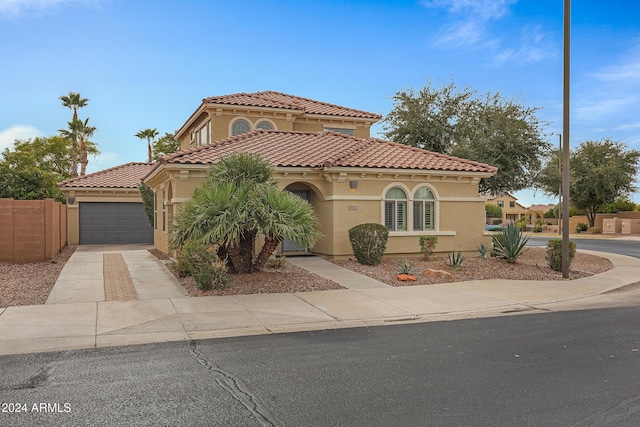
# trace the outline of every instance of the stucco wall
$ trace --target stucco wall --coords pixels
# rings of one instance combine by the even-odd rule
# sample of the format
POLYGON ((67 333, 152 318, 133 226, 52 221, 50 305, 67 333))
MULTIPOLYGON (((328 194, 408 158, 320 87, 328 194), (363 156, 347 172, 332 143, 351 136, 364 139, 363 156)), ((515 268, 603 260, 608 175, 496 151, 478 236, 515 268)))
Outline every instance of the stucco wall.
MULTIPOLYGON (((477 179, 471 177, 445 176, 403 175, 360 170, 356 171, 325 173, 297 168, 281 168, 276 175, 280 188, 294 190, 310 190, 311 202, 320 220, 322 237, 312 249, 314 253, 340 258, 353 256, 347 230, 356 225, 369 222, 384 223, 384 194, 389 187, 398 186, 404 189, 410 197, 420 186, 427 186, 435 194, 435 229, 426 231, 391 231, 387 251, 388 256, 419 255, 419 236, 434 235, 438 237, 437 253, 460 251, 468 255, 476 253, 476 248, 482 244, 489 245, 490 237, 484 233, 485 212, 484 207, 485 199, 478 195, 477 179), (357 188, 350 188, 350 181, 357 181, 357 188)), ((170 177, 173 194, 172 209, 177 210, 180 203, 189 198, 195 188, 201 184, 206 174, 206 169, 189 172, 169 171, 162 176, 170 177)), ((168 253, 168 233, 155 230, 156 248, 168 253)), ((158 192, 170 182, 157 177, 148 184, 158 192)))

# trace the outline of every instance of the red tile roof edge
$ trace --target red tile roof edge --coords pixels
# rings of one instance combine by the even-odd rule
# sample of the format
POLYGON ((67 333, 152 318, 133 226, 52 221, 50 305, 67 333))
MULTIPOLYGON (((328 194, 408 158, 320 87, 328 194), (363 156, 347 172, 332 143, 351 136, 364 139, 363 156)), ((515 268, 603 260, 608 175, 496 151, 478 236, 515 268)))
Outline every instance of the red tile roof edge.
MULTIPOLYGON (((84 188, 78 185, 70 186, 70 184, 85 180, 109 173, 131 166, 140 166, 144 165, 153 166, 155 163, 141 162, 131 162, 116 166, 106 169, 98 171, 88 174, 68 179, 57 183, 56 186, 59 188, 84 188)), ((135 188, 130 186, 121 186, 119 187, 113 187, 116 188, 135 188)), ((94 185, 88 186, 89 187, 98 188, 94 185)), ((142 175, 140 178, 142 179, 142 175)))
MULTIPOLYGON (((154 167, 144 178, 148 176, 162 164, 172 163, 180 157, 221 145, 238 143, 245 139, 249 139, 253 136, 262 133, 295 134, 313 136, 319 136, 323 134, 331 134, 335 137, 339 137, 353 140, 353 145, 341 151, 337 152, 326 161, 325 166, 330 167, 340 163, 341 159, 354 154, 368 147, 368 142, 373 143, 390 145, 405 150, 410 150, 422 154, 428 153, 433 156, 466 164, 473 165, 486 170, 486 172, 497 172, 498 168, 490 165, 474 161, 401 144, 376 138, 359 138, 337 132, 326 130, 321 132, 303 131, 292 131, 256 129, 245 133, 213 142, 205 145, 183 150, 163 156, 154 167)), ((201 162, 187 162, 184 164, 201 164, 201 162)), ((415 168, 395 168, 398 169, 417 169, 415 168)))
POLYGON ((305 106, 286 102, 275 99, 268 95, 273 94, 277 96, 283 96, 309 103, 321 105, 354 113, 352 115, 346 114, 341 114, 309 113, 312 114, 346 117, 366 118, 380 120, 382 115, 365 111, 307 98, 276 91, 269 90, 250 93, 241 92, 232 94, 207 97, 203 99, 203 103, 216 103, 232 105, 243 105, 245 104, 234 102, 224 102, 224 98, 230 98, 240 96, 247 96, 252 98, 256 98, 264 103, 278 104, 282 108, 300 111, 306 111, 305 106), (220 102, 213 101, 220 98, 220 102))
POLYGON ((427 152, 437 157, 443 158, 464 163, 476 165, 476 166, 489 169, 489 171, 493 172, 497 172, 498 167, 493 166, 483 163, 471 160, 436 152, 423 149, 394 142, 371 137, 367 139, 369 140, 387 144, 398 147, 403 149, 407 149, 418 152, 422 153, 427 152))

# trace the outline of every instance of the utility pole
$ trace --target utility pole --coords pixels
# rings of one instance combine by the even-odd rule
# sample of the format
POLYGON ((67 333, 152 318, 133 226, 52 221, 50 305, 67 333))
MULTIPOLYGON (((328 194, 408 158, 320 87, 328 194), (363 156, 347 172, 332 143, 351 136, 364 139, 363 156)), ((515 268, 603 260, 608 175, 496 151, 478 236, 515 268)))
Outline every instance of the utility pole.
MULTIPOLYGON (((558 235, 562 236, 561 220, 562 216, 562 180, 561 182, 558 195, 559 195, 558 214, 558 235)), ((559 134, 559 170, 560 176, 562 173, 562 158, 563 160, 562 151, 562 134, 559 134)))
POLYGON ((562 274, 563 278, 569 278, 569 206, 570 202, 569 191, 570 191, 569 180, 570 128, 570 25, 571 21, 570 16, 570 0, 564 0, 564 50, 563 73, 563 134, 562 167, 562 228, 563 232, 562 239, 562 274))

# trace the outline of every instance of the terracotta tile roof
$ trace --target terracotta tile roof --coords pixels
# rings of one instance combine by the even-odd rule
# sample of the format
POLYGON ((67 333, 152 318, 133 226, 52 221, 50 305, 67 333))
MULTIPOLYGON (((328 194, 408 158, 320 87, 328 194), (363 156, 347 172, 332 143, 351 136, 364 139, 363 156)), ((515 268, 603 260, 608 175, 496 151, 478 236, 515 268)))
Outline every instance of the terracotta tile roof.
POLYGON ((111 168, 82 176, 62 181, 56 185, 60 188, 137 188, 144 176, 152 170, 154 164, 150 163, 132 162, 111 168))
POLYGON ((265 130, 255 130, 237 136, 217 141, 210 144, 178 152, 162 157, 158 163, 165 164, 208 164, 217 162, 220 158, 234 152, 258 153, 275 166, 306 167, 318 168, 335 166, 373 168, 387 168, 496 173, 497 168, 484 164, 428 151, 374 138, 363 139, 329 131, 316 133, 306 132, 265 130))
POLYGON ((287 109, 313 114, 335 116, 373 119, 377 120, 381 119, 381 115, 364 111, 340 106, 314 100, 273 91, 261 91, 263 92, 245 93, 239 93, 227 95, 210 97, 203 99, 203 103, 245 106, 265 107, 287 109))

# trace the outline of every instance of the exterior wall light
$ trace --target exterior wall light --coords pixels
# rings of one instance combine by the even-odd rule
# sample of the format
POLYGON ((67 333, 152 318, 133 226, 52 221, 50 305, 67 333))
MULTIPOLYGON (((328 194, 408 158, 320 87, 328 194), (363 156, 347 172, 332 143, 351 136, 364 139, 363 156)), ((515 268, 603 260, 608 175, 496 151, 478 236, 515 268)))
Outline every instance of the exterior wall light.
POLYGON ((349 185, 351 189, 357 189, 358 187, 358 181, 349 181, 349 185))
POLYGON ((75 201, 75 197, 71 196, 68 199, 69 204, 73 204, 75 201))

